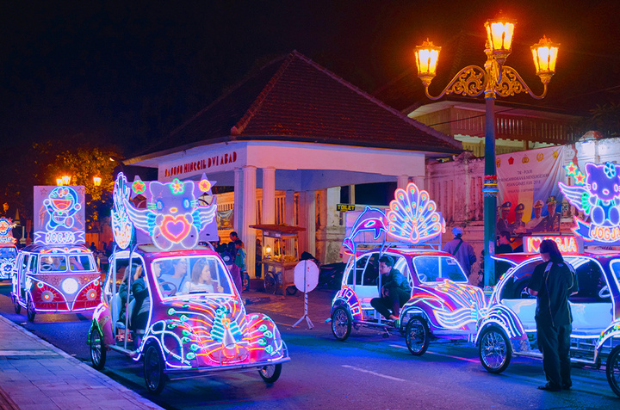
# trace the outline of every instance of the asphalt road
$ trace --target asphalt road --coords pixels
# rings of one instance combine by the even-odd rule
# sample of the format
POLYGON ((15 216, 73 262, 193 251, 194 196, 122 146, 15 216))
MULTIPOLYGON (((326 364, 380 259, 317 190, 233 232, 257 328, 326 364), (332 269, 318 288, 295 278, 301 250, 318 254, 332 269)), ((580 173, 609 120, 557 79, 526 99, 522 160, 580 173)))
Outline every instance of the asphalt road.
MULTIPOLYGON (((272 386, 266 385, 255 371, 244 373, 234 373, 172 381, 158 397, 148 397, 142 375, 142 366, 119 354, 110 352, 104 373, 167 409, 239 408, 258 409, 312 409, 319 408, 334 409, 410 409, 414 408, 437 409, 537 409, 542 408, 565 409, 620 409, 620 400, 610 389, 603 369, 573 368, 573 389, 568 392, 551 393, 536 390, 545 381, 540 360, 525 358, 514 358, 508 369, 500 375, 489 374, 480 365, 476 350, 473 346, 434 343, 423 357, 414 357, 409 353, 401 336, 397 334, 385 339, 375 331, 355 331, 347 341, 339 342, 334 339, 324 317, 310 316, 316 326, 312 331, 305 327, 291 328, 298 315, 288 312, 272 312, 267 309, 273 305, 249 305, 249 311, 263 311, 275 319, 288 346, 292 360, 284 365, 280 379, 272 386)), ((0 314, 15 322, 81 360, 90 363, 88 348, 85 341, 89 325, 89 315, 38 315, 33 323, 26 322, 25 315, 15 315, 9 298, 10 286, 0 284, 0 314)))

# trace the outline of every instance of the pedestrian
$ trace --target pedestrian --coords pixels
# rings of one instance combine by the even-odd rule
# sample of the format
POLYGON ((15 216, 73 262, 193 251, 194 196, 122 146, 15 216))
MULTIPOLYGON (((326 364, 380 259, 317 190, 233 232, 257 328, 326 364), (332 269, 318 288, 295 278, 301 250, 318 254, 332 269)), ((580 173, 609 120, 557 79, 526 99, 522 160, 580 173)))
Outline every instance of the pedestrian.
POLYGON ((91 242, 91 245, 89 246, 89 250, 94 253, 98 252, 97 251, 97 248, 94 242, 91 242))
POLYGON ((247 272, 246 261, 246 254, 243 243, 240 239, 236 239, 234 243, 235 244, 236 254, 234 260, 235 265, 239 267, 239 269, 242 281, 242 289, 247 291, 249 288, 249 276, 247 272))
POLYGON ((239 239, 238 235, 236 231, 232 231, 229 236, 230 238, 230 242, 228 245, 228 252, 232 254, 233 260, 236 256, 237 251, 235 245, 235 241, 239 239))
POLYGON ((460 227, 454 227, 452 231, 454 239, 446 243, 443 248, 444 251, 452 254, 459 263, 465 274, 469 277, 471 273, 471 267, 477 260, 472 246, 462 239, 463 231, 460 227))
POLYGON ((224 252, 221 257, 231 274, 232 279, 239 294, 241 294, 242 290, 242 284, 240 272, 239 268, 234 262, 232 255, 228 252, 224 252))
MULTIPOLYGON (((501 254, 512 253, 513 249, 511 245, 511 234, 507 231, 502 231, 499 236, 498 245, 495 250, 495 254, 501 254)), ((495 260, 495 283, 498 284, 501 277, 511 266, 508 262, 495 260)))
POLYGON ((542 261, 534 270, 528 286, 528 292, 532 295, 537 297, 537 306, 535 315, 537 330, 537 337, 539 349, 543 355, 543 368, 548 382, 538 389, 549 391, 558 391, 562 389, 570 389, 572 385, 570 373, 571 366, 570 357, 570 336, 572 332, 572 314, 569 302, 569 296, 577 293, 579 289, 575 272, 572 266, 564 261, 555 241, 551 240, 543 240, 540 246, 540 252, 542 261))
POLYGON ((259 238, 257 238, 256 241, 256 251, 255 270, 255 274, 256 278, 261 278, 262 276, 262 246, 261 242, 259 238))

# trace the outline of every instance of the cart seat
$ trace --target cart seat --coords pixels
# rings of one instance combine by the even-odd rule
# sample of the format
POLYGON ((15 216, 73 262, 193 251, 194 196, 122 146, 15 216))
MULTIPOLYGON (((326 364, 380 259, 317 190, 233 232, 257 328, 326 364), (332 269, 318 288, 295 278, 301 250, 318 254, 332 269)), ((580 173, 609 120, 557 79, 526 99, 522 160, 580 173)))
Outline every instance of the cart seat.
POLYGON ((516 314, 520 320, 523 326, 524 330, 536 329, 535 315, 536 307, 536 299, 532 298, 533 299, 504 299, 500 302, 503 304, 516 314))
POLYGON ((577 335, 599 334, 609 326, 613 320, 611 303, 575 303, 569 302, 573 318, 572 328, 573 330, 572 334, 577 335))

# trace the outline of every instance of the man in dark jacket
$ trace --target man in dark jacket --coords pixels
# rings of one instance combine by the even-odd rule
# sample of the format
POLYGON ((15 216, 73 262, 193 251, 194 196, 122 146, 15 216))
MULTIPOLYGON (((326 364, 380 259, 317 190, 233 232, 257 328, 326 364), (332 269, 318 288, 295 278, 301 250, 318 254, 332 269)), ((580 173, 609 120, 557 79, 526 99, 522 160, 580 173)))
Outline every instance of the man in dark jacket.
POLYGON ((372 299, 371 304, 375 309, 387 319, 398 320, 400 308, 411 298, 411 288, 405 276, 397 270, 393 268, 394 264, 394 260, 391 256, 385 255, 379 259, 379 263, 380 283, 378 280, 379 292, 381 297, 372 299), (390 309, 392 309, 392 314, 390 314, 390 309))
POLYGON ((538 345, 543 355, 543 366, 548 383, 543 386, 538 386, 540 390, 556 391, 563 389, 570 389, 572 385, 570 373, 570 336, 572 332, 572 316, 569 301, 570 296, 578 292, 579 288, 574 269, 564 261, 556 243, 551 240, 545 240, 541 242, 540 251, 543 262, 536 267, 532 275, 529 285, 529 293, 537 297, 536 320, 538 345))

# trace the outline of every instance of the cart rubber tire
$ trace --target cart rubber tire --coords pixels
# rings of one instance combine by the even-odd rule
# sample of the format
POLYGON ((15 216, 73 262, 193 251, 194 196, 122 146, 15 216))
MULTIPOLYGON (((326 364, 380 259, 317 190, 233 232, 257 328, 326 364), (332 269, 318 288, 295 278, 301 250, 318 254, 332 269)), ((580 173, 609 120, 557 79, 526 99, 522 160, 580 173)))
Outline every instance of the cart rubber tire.
POLYGON ((242 275, 242 289, 245 293, 246 292, 250 290, 250 277, 248 273, 246 272, 245 271, 242 275))
POLYGON ((31 322, 34 322, 36 314, 34 306, 34 304, 32 301, 30 295, 27 299, 27 320, 31 322))
POLYGON ((352 327, 352 319, 350 314, 347 309, 341 306, 335 309, 332 315, 331 326, 332 332, 338 341, 344 341, 350 336, 352 327))
POLYGON ((18 301, 16 297, 14 296, 12 296, 13 306, 14 304, 14 310, 16 314, 20 314, 21 310, 21 306, 18 301))
POLYGON ((105 365, 107 354, 107 350, 105 346, 103 341, 103 337, 100 331, 96 326, 92 326, 89 337, 90 351, 90 355, 92 363, 94 368, 98 370, 102 370, 105 365))
POLYGON ((418 316, 413 316, 408 321, 405 332, 405 340, 410 353, 415 356, 421 356, 427 351, 430 340, 430 331, 425 319, 418 316), (414 344, 412 340, 412 335, 419 341, 414 344))
POLYGON ((620 396, 620 344, 612 350, 607 359, 606 366, 606 374, 608 382, 612 390, 616 395, 620 396))
POLYGON ((269 294, 276 294, 277 288, 278 288, 277 284, 277 280, 273 272, 269 271, 265 273, 264 284, 265 292, 269 294))
POLYGON ((512 349, 510 341, 503 331, 494 326, 492 326, 485 329, 480 336, 479 347, 479 358, 482 365, 488 372, 498 374, 504 371, 510 363, 512 355, 512 349), (498 360, 494 364, 491 359, 494 357, 498 360))
POLYGON ((275 383, 280 377, 282 368, 282 364, 277 364, 275 365, 265 366, 258 371, 259 374, 264 381, 269 384, 275 383))
POLYGON ((290 296, 292 296, 296 294, 297 293, 297 289, 296 286, 290 286, 286 288, 286 294, 290 296))
POLYGON ((165 366, 163 357, 159 349, 156 344, 151 343, 145 348, 144 361, 144 375, 146 387, 149 392, 154 395, 160 394, 163 390, 167 382, 167 378, 164 372, 164 366, 165 366))

